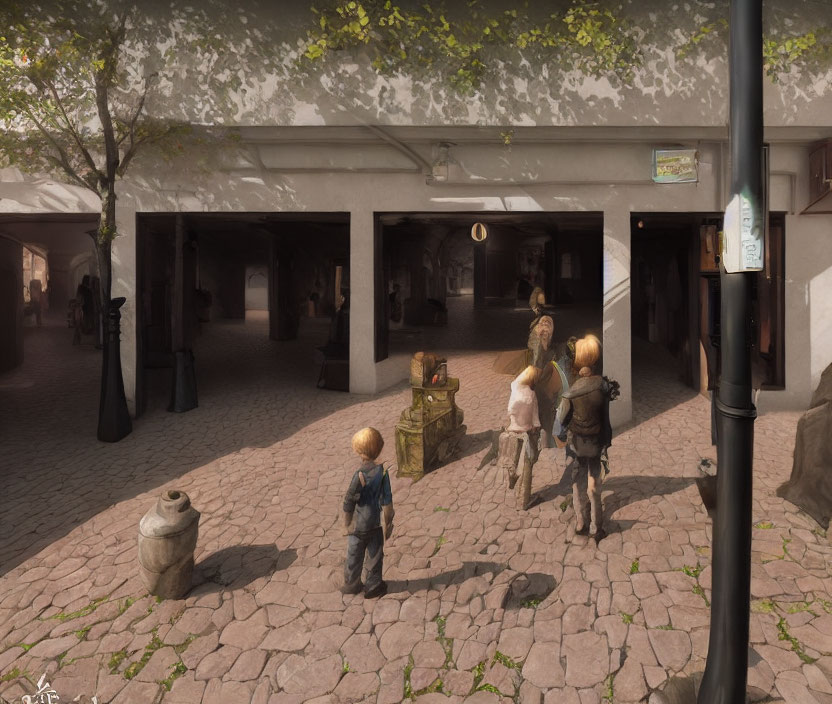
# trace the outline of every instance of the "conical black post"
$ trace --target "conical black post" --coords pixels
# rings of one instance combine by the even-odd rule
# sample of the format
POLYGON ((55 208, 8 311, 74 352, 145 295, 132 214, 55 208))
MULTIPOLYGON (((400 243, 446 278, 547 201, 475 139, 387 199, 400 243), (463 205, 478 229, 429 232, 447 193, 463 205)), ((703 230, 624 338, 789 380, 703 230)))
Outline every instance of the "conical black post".
POLYGON ((110 300, 107 318, 107 333, 104 343, 104 355, 97 438, 104 442, 117 442, 131 433, 132 426, 125 395, 120 357, 120 309, 127 299, 121 297, 110 300))
MULTIPOLYGON (((698 698, 699 704, 736 704, 746 701, 749 635, 753 431, 756 414, 752 399, 750 349, 750 272, 726 273, 724 258, 721 267, 721 376, 716 404, 718 433, 717 506, 713 530, 713 562, 711 620, 708 658, 698 698)), ((747 202, 743 214, 751 213, 762 228, 762 151, 763 143, 762 80, 762 0, 732 0, 730 23, 730 140, 732 160, 732 197, 741 196, 747 202)))
POLYGON ((181 413, 197 408, 198 402, 194 358, 192 350, 186 349, 174 353, 174 362, 171 395, 168 411, 181 413))

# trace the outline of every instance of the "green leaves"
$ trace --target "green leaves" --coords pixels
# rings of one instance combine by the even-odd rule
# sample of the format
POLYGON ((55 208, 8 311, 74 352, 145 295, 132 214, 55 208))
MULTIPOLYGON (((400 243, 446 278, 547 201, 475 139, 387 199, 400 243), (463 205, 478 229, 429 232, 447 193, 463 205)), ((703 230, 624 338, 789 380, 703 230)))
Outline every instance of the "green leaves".
MULTIPOLYGON (((816 27, 801 34, 781 34, 786 23, 778 22, 763 40, 763 49, 764 71, 773 83, 779 82, 782 75, 789 73, 795 66, 813 72, 828 70, 832 57, 832 28, 825 26, 816 27)), ((709 49, 727 54, 727 39, 729 24, 727 18, 721 17, 697 28, 675 52, 679 58, 689 57, 694 50, 703 51, 709 49), (714 42, 720 42, 714 49, 714 42)))
POLYGON ((365 47, 370 51, 370 62, 375 70, 389 75, 409 75, 417 79, 440 76, 456 91, 466 94, 478 89, 493 72, 511 62, 529 60, 570 70, 576 68, 589 75, 608 75, 623 81, 631 80, 634 68, 641 64, 641 54, 633 29, 625 19, 618 18, 610 11, 587 7, 582 0, 572 0, 565 11, 540 24, 529 15, 527 2, 522 8, 488 11, 475 0, 470 1, 468 15, 461 14, 457 6, 446 1, 424 2, 418 10, 403 9, 391 1, 340 2, 333 0, 326 7, 316 9, 317 21, 309 26, 303 56, 306 61, 317 62, 365 47))

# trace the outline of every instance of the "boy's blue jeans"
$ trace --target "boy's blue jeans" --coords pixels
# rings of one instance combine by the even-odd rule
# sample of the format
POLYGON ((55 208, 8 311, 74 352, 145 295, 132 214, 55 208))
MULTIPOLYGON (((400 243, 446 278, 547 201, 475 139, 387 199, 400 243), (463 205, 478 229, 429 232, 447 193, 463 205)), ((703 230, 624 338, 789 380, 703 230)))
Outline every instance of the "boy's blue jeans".
POLYGON ((362 574, 362 567, 364 567, 365 574, 364 585, 365 591, 370 591, 379 586, 382 581, 383 555, 383 547, 384 541, 383 528, 379 527, 368 532, 350 534, 347 538, 347 555, 344 570, 344 579, 346 587, 355 587, 360 583, 362 574))

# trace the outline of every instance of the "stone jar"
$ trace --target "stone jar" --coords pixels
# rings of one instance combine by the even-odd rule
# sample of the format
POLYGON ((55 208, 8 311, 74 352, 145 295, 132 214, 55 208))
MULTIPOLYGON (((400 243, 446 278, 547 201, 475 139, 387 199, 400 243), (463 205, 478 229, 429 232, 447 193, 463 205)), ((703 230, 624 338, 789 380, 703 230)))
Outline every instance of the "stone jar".
POLYGON ((140 572, 145 585, 151 594, 164 599, 180 599, 190 590, 194 563, 194 553, 197 541, 200 513, 192 507, 188 495, 180 491, 170 490, 164 492, 157 502, 142 518, 139 526, 138 549, 140 572))

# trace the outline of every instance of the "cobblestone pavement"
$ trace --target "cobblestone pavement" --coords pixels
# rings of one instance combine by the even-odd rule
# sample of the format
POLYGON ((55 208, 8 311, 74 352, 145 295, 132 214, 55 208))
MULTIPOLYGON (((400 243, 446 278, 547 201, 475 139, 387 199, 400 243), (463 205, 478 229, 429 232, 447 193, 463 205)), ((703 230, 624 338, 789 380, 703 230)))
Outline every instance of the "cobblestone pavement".
MULTIPOLYGON (((130 437, 112 446, 94 440, 99 355, 92 349, 72 347, 65 327, 27 330, 27 364, 0 378, 4 495, 0 534, 0 697, 17 702, 44 674, 63 701, 140 704, 343 702, 507 702, 575 704, 642 702, 671 677, 701 673, 708 644, 711 524, 694 483, 701 458, 716 458, 709 438, 709 402, 681 386, 661 355, 640 349, 634 376, 636 423, 615 437, 603 493, 609 534, 600 544, 575 534, 562 453, 547 449, 535 467, 534 489, 542 500, 527 512, 519 512, 495 467, 477 469, 490 443, 489 432, 503 423, 510 378, 493 373, 494 350, 453 354, 448 371, 462 381, 457 398, 469 430, 458 458, 416 483, 394 477, 395 532, 384 548, 389 594, 373 602, 339 593, 345 547, 338 520, 343 492, 355 465, 348 443, 357 427, 375 425, 388 441, 381 459, 394 461, 393 425, 410 400, 405 384, 372 398, 315 390, 317 369, 309 354, 311 336, 326 333, 320 326, 295 343, 268 343, 264 324, 215 324, 197 350, 201 408, 181 416, 165 413, 164 378, 130 437), (146 595, 137 573, 137 524, 163 489, 183 489, 202 513, 194 588, 185 600, 160 602, 146 595)), ((753 701, 832 703, 832 547, 815 522, 775 495, 775 488, 789 476, 798 413, 763 414, 756 422, 751 637, 749 689, 753 701)))

